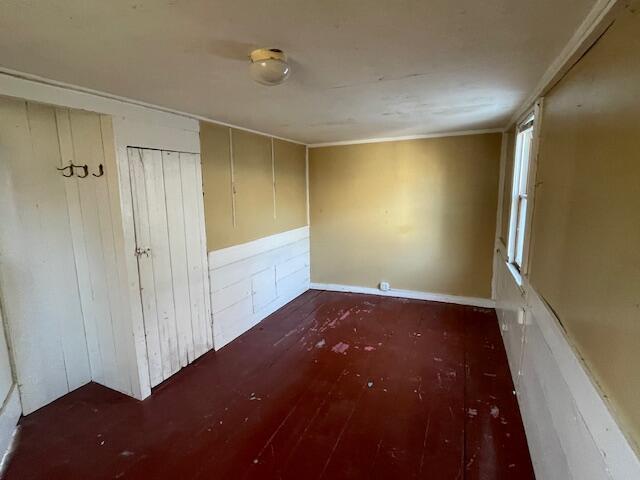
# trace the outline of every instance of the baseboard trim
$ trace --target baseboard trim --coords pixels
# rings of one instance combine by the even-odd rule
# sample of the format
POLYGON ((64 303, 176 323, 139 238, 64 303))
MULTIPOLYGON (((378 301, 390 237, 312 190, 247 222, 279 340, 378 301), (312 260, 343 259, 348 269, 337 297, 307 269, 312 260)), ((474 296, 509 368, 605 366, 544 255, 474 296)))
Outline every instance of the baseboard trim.
POLYGON ((315 283, 311 282, 310 289, 321 290, 343 292, 367 294, 392 297, 432 301, 446 303, 487 308, 495 308, 495 302, 490 299, 458 296, 427 292, 397 289, 392 289, 388 291, 383 291, 376 288, 336 284, 315 283))

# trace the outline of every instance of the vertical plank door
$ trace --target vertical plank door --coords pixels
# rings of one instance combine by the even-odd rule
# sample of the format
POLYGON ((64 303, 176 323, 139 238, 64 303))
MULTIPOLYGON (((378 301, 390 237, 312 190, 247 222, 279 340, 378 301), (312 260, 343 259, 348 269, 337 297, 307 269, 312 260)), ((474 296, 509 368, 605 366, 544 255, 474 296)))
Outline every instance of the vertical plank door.
POLYGON ((200 161, 198 155, 137 148, 128 148, 128 154, 131 180, 138 263, 151 386, 155 386, 201 355, 212 347, 204 223, 200 161))
POLYGON ((54 108, 13 99, 1 98, 0 103, 0 291, 2 297, 3 316, 7 324, 7 329, 23 413, 28 414, 91 380, 91 373, 83 327, 83 316, 78 290, 65 187, 66 180, 56 168, 62 164, 54 108))

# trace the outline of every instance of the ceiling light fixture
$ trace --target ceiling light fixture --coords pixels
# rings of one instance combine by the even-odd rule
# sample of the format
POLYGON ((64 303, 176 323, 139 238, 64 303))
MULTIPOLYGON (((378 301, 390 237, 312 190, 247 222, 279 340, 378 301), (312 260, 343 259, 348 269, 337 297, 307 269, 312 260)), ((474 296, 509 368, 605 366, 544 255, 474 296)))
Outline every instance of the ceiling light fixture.
POLYGON ((255 81, 263 85, 272 86, 280 84, 287 79, 291 71, 288 63, 286 54, 278 49, 262 49, 253 50, 250 55, 251 62, 250 65, 250 75, 255 81))

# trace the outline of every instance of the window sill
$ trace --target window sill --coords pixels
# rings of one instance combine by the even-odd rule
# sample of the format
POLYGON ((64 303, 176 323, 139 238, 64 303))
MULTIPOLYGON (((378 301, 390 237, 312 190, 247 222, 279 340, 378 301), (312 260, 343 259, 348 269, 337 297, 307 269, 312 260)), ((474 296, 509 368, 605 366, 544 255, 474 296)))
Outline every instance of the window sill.
POLYGON ((518 286, 522 291, 523 289, 523 278, 521 274, 518 270, 512 263, 506 262, 507 267, 508 269, 511 273, 518 286))

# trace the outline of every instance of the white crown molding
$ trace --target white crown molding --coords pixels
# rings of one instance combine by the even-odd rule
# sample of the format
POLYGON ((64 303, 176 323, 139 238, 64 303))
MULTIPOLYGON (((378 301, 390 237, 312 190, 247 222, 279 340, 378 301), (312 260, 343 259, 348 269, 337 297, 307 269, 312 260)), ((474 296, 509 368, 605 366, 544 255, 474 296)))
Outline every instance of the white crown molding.
POLYGON ((73 108, 79 108, 73 100, 69 101, 70 93, 83 96, 83 103, 87 105, 86 109, 93 108, 95 112, 115 115, 119 114, 128 107, 136 107, 149 110, 158 113, 170 114, 192 120, 203 121, 285 141, 302 145, 307 145, 299 141, 247 128, 206 117, 164 107, 120 96, 50 79, 36 75, 0 67, 0 95, 22 98, 35 101, 73 108), (49 91, 38 87, 51 87, 49 91), (55 95, 63 92, 68 95, 55 95), (113 102, 112 106, 107 106, 109 102, 113 102))
POLYGON ((547 69, 534 89, 512 116, 505 130, 518 121, 533 105, 537 99, 545 94, 561 79, 609 26, 622 3, 622 0, 598 0, 560 53, 547 69))
POLYGON ((449 137, 474 135, 494 133, 500 133, 504 131, 504 128, 495 128, 491 129, 470 130, 438 133, 405 136, 373 138, 332 142, 309 144, 307 148, 315 148, 335 146, 343 146, 363 144, 376 143, 422 139, 440 138, 449 137))

